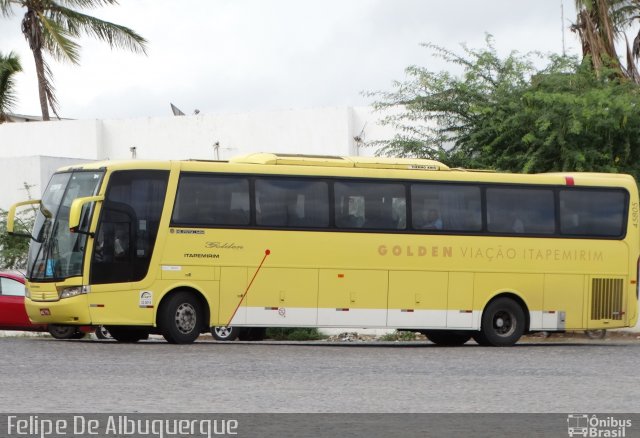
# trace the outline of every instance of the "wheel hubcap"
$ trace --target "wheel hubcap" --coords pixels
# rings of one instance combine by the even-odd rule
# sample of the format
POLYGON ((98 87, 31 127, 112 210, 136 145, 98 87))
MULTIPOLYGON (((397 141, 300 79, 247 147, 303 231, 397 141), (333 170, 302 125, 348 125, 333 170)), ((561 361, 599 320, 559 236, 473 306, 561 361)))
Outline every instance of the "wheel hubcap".
POLYGON ((191 304, 187 303, 183 303, 178 306, 176 311, 175 320, 176 326, 179 331, 184 334, 188 334, 192 332, 196 326, 197 322, 197 318, 195 308, 191 304))
POLYGON ((510 313, 506 311, 500 311, 495 314, 493 321, 493 326, 496 334, 500 336, 509 336, 515 332, 516 326, 516 321, 514 316, 510 313))
POLYGON ((214 329, 217 335, 221 338, 226 338, 230 336, 232 329, 229 327, 217 327, 214 329))

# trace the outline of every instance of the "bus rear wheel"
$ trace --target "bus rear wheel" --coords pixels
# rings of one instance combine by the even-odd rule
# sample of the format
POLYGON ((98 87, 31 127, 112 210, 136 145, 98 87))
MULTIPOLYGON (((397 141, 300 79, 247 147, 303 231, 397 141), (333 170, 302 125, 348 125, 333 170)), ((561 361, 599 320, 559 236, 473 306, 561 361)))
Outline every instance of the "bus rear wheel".
POLYGON ((512 299, 503 297, 491 302, 485 309, 482 316, 481 331, 481 335, 477 338, 484 342, 478 342, 482 345, 486 343, 491 346, 511 346, 515 344, 524 333, 525 325, 525 315, 521 306, 512 299))
POLYGON ((471 338, 471 334, 464 332, 444 330, 429 330, 422 333, 427 337, 427 339, 437 345, 442 346, 460 346, 466 343, 471 338))
POLYGON ((169 343, 178 344, 186 344, 194 342, 199 336, 203 323, 203 313, 199 300, 192 293, 186 292, 177 292, 169 297, 160 309, 158 317, 158 325, 163 336, 169 343))

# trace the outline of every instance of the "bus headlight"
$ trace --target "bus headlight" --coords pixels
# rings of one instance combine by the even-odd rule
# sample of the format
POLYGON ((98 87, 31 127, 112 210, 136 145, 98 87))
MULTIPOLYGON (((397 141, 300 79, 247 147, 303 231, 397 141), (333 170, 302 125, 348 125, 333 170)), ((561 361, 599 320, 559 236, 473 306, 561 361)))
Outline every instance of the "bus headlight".
POLYGON ((76 296, 82 294, 86 293, 86 290, 81 286, 74 286, 72 287, 67 287, 61 290, 59 294, 60 299, 68 298, 76 296))

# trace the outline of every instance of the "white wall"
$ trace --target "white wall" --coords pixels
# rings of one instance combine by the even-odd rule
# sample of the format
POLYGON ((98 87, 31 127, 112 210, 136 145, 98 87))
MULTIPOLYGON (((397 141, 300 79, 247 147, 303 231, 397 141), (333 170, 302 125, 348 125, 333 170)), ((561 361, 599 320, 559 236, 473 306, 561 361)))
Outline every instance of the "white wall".
POLYGON ((351 136, 349 130, 350 109, 345 107, 299 110, 288 110, 234 114, 194 115, 189 116, 120 120, 104 120, 103 133, 98 155, 102 159, 131 158, 130 147, 135 146, 138 159, 186 159, 190 158, 205 159, 227 159, 233 156, 253 152, 281 152, 311 154, 348 154, 351 136), (215 154, 214 145, 219 142, 219 156, 215 154))
POLYGON ((225 159, 252 152, 274 152, 321 155, 374 155, 375 149, 358 147, 355 137, 360 136, 364 142, 393 137, 393 129, 379 125, 380 115, 373 112, 372 107, 331 107, 329 108, 293 109, 243 113, 214 114, 114 120, 67 120, 51 122, 9 123, 0 124, 0 182, 3 188, 0 194, 0 208, 6 208, 13 203, 28 198, 22 183, 34 185, 31 194, 34 198, 39 197, 52 173, 59 167, 86 160, 131 159, 132 155, 130 148, 136 147, 136 159, 225 159), (217 141, 220 145, 216 153, 214 145, 217 141))
POLYGON ((12 123, 0 124, 0 157, 18 157, 44 155, 88 159, 96 159, 97 148, 100 122, 95 120, 75 120, 71 121, 12 123))
MULTIPOLYGON (((78 120, 47 122, 11 123, 0 125, 0 157, 10 157, 38 155, 73 157, 88 159, 131 159, 130 147, 136 147, 137 159, 227 159, 233 156, 253 152, 281 152, 307 154, 327 154, 354 155, 358 153, 355 138, 365 127, 365 141, 393 136, 392 130, 377 125, 379 116, 372 113, 371 107, 334 107, 328 108, 296 109, 258 112, 198 115, 112 120, 78 120), (216 141, 220 146, 217 158, 214 148, 216 141)), ((373 155, 375 150, 365 149, 358 152, 363 155, 373 155)))
POLYGON ((27 157, 12 157, 0 159, 0 183, 3 187, 0 191, 0 208, 6 210, 14 203, 29 199, 29 195, 33 199, 39 199, 54 171, 60 167, 91 161, 86 159, 41 156, 31 156, 27 157), (30 186, 28 194, 24 186, 25 183, 30 186))

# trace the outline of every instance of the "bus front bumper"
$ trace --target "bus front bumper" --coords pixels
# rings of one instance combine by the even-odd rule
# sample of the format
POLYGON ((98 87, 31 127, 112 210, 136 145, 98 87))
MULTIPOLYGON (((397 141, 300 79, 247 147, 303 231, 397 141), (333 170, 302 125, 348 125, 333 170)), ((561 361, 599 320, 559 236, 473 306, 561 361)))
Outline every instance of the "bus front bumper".
POLYGON ((25 305, 28 316, 31 321, 35 323, 55 324, 76 325, 91 325, 91 319, 89 309, 89 305, 86 294, 62 299, 56 301, 34 301, 29 298, 25 298, 25 305))

